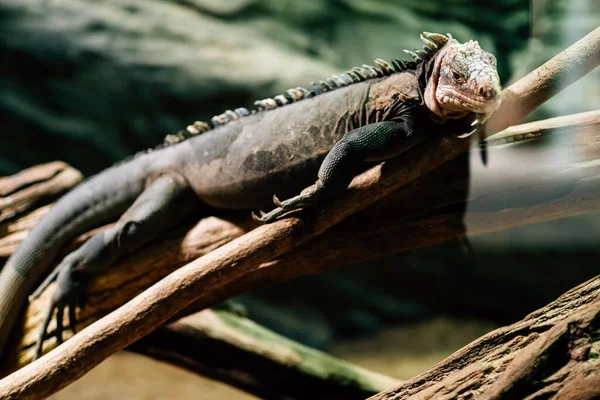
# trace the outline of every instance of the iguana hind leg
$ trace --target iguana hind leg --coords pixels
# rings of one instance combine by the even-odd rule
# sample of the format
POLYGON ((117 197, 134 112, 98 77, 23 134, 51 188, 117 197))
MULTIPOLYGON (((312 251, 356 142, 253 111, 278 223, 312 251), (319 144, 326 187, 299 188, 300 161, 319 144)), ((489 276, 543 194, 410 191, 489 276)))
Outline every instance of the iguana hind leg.
POLYGON ((366 161, 382 161, 393 157, 407 150, 423 140, 425 136, 425 132, 417 132, 414 128, 413 118, 407 115, 403 117, 399 117, 397 121, 387 121, 366 125, 349 132, 337 142, 327 155, 322 163, 318 173, 318 179, 315 184, 307 188, 299 195, 281 202, 275 195, 273 199, 277 208, 268 213, 260 212, 260 215, 252 214, 255 220, 265 223, 271 223, 275 221, 281 216, 291 211, 314 205, 324 198, 331 197, 339 194, 346 189, 356 175, 364 170, 366 161))
POLYGON ((46 312, 44 322, 40 330, 36 348, 36 357, 40 357, 48 326, 56 309, 56 329, 55 334, 58 344, 62 343, 63 321, 64 309, 69 308, 69 322, 71 330, 75 333, 75 306, 83 306, 83 286, 89 275, 109 267, 121 256, 143 245, 180 221, 196 207, 198 200, 182 177, 166 174, 158 177, 152 182, 113 226, 93 236, 78 249, 65 257, 48 278, 32 296, 36 298, 53 280, 57 283, 46 312))

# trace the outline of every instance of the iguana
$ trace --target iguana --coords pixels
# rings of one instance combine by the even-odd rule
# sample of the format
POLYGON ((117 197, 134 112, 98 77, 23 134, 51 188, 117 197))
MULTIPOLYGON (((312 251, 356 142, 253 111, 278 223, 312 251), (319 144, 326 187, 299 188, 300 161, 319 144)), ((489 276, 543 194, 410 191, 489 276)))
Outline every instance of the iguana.
POLYGON ((499 106, 501 88, 494 56, 482 49, 475 40, 462 44, 450 36, 425 32, 421 37, 425 44, 422 50, 407 51, 414 60, 375 61, 377 66, 364 65, 312 85, 311 89, 293 88, 277 96, 255 102, 257 108, 251 112, 242 107, 213 117, 210 122, 196 122, 177 134, 168 136, 163 145, 119 163, 84 181, 60 199, 32 230, 7 262, 0 274, 0 352, 28 296, 52 264, 62 248, 77 235, 116 220, 114 225, 93 236, 78 249, 67 255, 33 295, 38 293, 52 281, 57 283, 38 338, 36 353, 40 355, 47 328, 56 310, 56 339, 61 344, 64 311, 69 309, 70 329, 75 329, 75 307, 82 304, 82 290, 88 275, 108 267, 120 256, 143 245, 205 205, 226 209, 256 210, 269 205, 273 198, 276 208, 268 213, 253 214, 256 220, 269 223, 292 211, 314 205, 321 199, 339 194, 347 188, 353 177, 371 165, 401 154, 444 125, 445 129, 465 138, 499 106), (283 202, 273 194, 290 197, 304 188, 308 188, 283 202))

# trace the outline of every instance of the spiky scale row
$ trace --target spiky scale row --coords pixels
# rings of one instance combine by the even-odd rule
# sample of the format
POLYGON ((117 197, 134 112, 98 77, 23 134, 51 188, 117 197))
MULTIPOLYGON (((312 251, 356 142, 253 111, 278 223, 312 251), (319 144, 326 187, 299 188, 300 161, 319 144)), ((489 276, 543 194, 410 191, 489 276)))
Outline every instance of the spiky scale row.
POLYGON ((256 110, 249 111, 245 108, 238 108, 233 111, 228 110, 221 114, 212 117, 210 123, 196 121, 193 125, 188 126, 185 131, 181 131, 165 137, 165 145, 175 144, 195 135, 202 133, 243 117, 254 113, 273 109, 308 98, 316 96, 322 93, 370 79, 379 78, 410 69, 415 69, 418 63, 429 60, 448 40, 453 39, 450 34, 445 35, 427 32, 423 32, 419 37, 424 43, 423 49, 413 51, 403 50, 412 57, 414 61, 406 61, 396 58, 389 62, 382 59, 375 59, 376 67, 365 64, 347 71, 339 75, 334 75, 328 79, 315 82, 311 82, 311 91, 301 87, 289 89, 285 92, 274 97, 255 101, 256 110))

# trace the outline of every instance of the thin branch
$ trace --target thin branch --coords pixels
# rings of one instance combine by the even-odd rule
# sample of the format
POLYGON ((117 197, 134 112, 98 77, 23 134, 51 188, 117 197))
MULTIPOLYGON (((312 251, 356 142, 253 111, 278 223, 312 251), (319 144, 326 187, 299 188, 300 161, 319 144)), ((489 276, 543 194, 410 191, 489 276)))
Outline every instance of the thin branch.
POLYGON ((505 129, 521 120, 550 98, 594 69, 600 64, 600 28, 596 28, 586 36, 521 79, 503 91, 502 96, 502 106, 486 123, 484 136, 488 137, 495 133, 505 129))
MULTIPOLYGON (((432 135, 431 139, 403 159, 393 160, 385 164, 385 170, 380 164, 355 178, 346 196, 325 203, 314 211, 314 217, 301 219, 292 217, 267 226, 259 227, 174 272, 117 310, 91 325, 62 345, 59 351, 53 351, 0 381, 0 395, 7 399, 32 399, 50 395, 82 375, 110 355, 144 336, 202 296, 217 291, 267 262, 322 233, 332 226, 467 150, 468 143, 443 135, 432 135)), ((597 65, 600 60, 600 27, 531 74, 507 89, 507 100, 500 109, 499 117, 490 120, 490 126, 486 132, 490 134, 513 124, 556 92, 555 81, 567 71, 579 68, 574 73, 579 78, 597 65)))
POLYGON ((489 146, 495 146, 516 143, 520 144, 525 141, 539 138, 546 133, 564 130, 583 129, 598 129, 600 126, 600 109, 592 111, 557 117, 508 127, 503 131, 493 135, 486 140, 489 146))
POLYGON ((348 363, 319 351, 308 348, 268 330, 247 319, 228 312, 205 310, 158 329, 134 344, 130 349, 200 374, 220 380, 262 398, 279 399, 334 398, 363 399, 400 383, 396 380, 348 363))

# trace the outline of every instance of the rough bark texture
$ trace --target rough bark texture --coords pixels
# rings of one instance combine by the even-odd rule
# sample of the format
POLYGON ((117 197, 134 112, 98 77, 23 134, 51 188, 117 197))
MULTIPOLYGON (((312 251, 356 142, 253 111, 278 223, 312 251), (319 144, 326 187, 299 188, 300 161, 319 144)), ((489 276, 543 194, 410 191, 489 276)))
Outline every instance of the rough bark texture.
POLYGON ((129 349, 184 368, 193 372, 225 382, 261 398, 276 399, 309 399, 328 398, 363 399, 380 391, 399 384, 397 380, 358 367, 316 350, 308 348, 270 331, 243 317, 224 311, 204 310, 161 328, 137 342, 129 349))
POLYGON ((24 218, 18 218, 25 213, 49 203, 82 180, 81 173, 62 162, 53 162, 33 167, 12 176, 0 178, 0 234, 2 241, 0 248, 0 258, 9 256, 16 248, 32 225, 48 210, 44 207, 24 218))
MULTIPOLYGON (((260 227, 176 271, 122 307, 86 329, 61 346, 61 352, 53 352, 1 381, 0 392, 7 398, 36 398, 49 395, 83 374, 109 355, 137 340, 196 300, 215 294, 227 286, 236 282, 247 273, 259 270, 260 266, 318 235, 349 216, 366 207, 440 165, 452 160, 465 150, 468 144, 443 136, 432 138, 410 155, 401 160, 395 160, 370 170, 356 178, 346 196, 328 202, 314 211, 314 215, 301 220, 290 218, 269 226, 260 227)), ((558 91, 556 79, 570 69, 576 68, 580 77, 600 62, 600 28, 592 33, 506 91, 507 101, 502 107, 497 118, 492 119, 490 133, 510 125, 558 91)))
POLYGON ((529 400, 540 399, 567 400, 597 398, 600 394, 600 378, 597 373, 600 366, 600 277, 596 277, 564 294, 551 304, 532 313, 522 320, 512 325, 495 330, 458 351, 426 372, 393 389, 371 397, 372 400, 396 400, 413 398, 442 400, 447 399, 525 399, 529 400))

